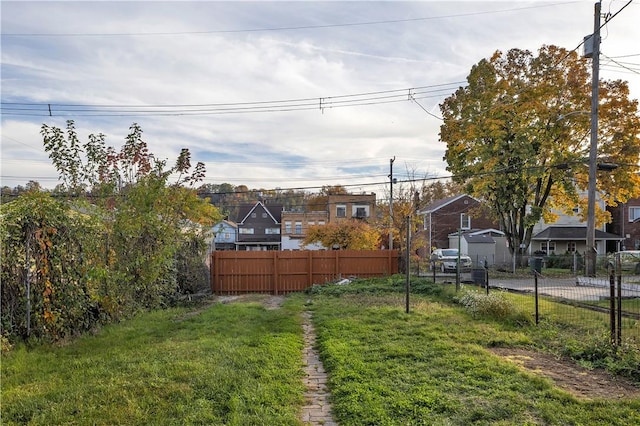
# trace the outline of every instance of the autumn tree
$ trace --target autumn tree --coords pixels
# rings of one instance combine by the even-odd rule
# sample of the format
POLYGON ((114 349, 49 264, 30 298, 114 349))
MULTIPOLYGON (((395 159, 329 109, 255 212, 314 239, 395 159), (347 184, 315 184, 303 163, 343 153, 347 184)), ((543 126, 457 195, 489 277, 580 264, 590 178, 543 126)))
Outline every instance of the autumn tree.
POLYGON ((340 249, 363 250, 374 250, 378 248, 380 243, 380 233, 373 227, 361 220, 354 219, 350 219, 324 225, 317 225, 309 227, 306 235, 301 244, 303 246, 316 243, 320 243, 325 247, 331 249, 336 248, 340 249))
POLYGON ((106 236, 112 255, 110 259, 110 276, 116 288, 110 295, 129 310, 136 306, 147 308, 163 305, 180 289, 176 258, 182 247, 194 238, 202 240, 204 231, 220 218, 217 209, 198 197, 193 185, 204 177, 204 164, 199 162, 192 166, 190 151, 183 148, 172 166, 152 154, 143 138, 140 126, 133 123, 121 149, 107 146, 104 135, 90 135, 84 144, 79 141, 73 121, 68 121, 66 133, 59 128, 43 125, 41 130, 45 148, 59 173, 64 187, 73 196, 89 192, 96 203, 106 210, 102 213, 107 229, 106 236))
MULTIPOLYGON (((466 87, 461 87, 440 105, 444 120, 439 136, 447 145, 445 159, 456 183, 461 183, 469 194, 484 199, 499 219, 513 254, 518 258, 525 252, 530 243, 534 224, 544 217, 548 223, 554 220, 554 210, 572 214, 572 209, 581 205, 581 215, 586 212, 586 190, 588 183, 588 159, 590 128, 589 115, 591 88, 589 62, 572 51, 553 46, 543 46, 536 57, 531 51, 514 49, 504 54, 498 51, 491 58, 482 60, 471 68, 466 87)), ((615 171, 598 174, 597 193, 610 206, 640 194, 640 179, 637 168, 640 157, 640 119, 637 100, 630 100, 627 83, 622 81, 600 81, 598 148, 599 162, 610 162, 620 165, 615 171)), ((606 212, 598 211, 596 217, 600 223, 608 219, 606 212)))

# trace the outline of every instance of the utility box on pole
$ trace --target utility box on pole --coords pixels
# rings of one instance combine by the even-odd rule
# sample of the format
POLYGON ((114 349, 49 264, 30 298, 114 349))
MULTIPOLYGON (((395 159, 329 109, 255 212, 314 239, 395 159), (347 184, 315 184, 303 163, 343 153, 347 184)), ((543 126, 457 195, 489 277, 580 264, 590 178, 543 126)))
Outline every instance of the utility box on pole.
POLYGON ((593 57, 594 49, 594 41, 593 34, 592 34, 585 36, 583 39, 583 55, 581 55, 585 58, 591 58, 593 57))

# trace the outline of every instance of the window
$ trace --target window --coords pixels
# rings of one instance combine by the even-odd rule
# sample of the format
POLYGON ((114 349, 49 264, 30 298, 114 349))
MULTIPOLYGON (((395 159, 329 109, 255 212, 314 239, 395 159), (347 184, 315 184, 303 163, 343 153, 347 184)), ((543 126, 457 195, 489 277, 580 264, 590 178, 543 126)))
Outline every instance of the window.
POLYGON ((354 205, 352 208, 352 216, 358 218, 364 218, 369 217, 369 206, 367 205, 354 205))
POLYGON ((346 205, 342 204, 338 204, 336 208, 336 217, 346 217, 346 205))
POLYGON ((262 214, 262 218, 267 218, 268 216, 266 212, 263 212, 262 214))
POLYGON ((551 241, 548 242, 544 241, 546 242, 541 242, 540 249, 541 247, 541 251, 543 251, 547 254, 549 254, 553 252, 555 252, 556 246, 555 247, 555 242, 551 241))
POLYGON ((229 232, 225 232, 224 235, 224 239, 226 240, 230 240, 231 238, 231 234, 229 232))
POLYGON ((576 250, 576 242, 568 242, 567 245, 567 251, 571 253, 575 252, 576 250))
POLYGON ((323 220, 319 220, 318 223, 319 226, 321 226, 325 225, 325 221, 323 220))
POLYGON ((252 228, 238 228, 239 235, 240 234, 254 234, 254 229, 252 228))
POLYGON ((257 216, 255 212, 254 211, 251 215, 252 218, 256 218, 257 216))
POLYGON ((285 221, 285 234, 291 234, 292 230, 292 225, 291 221, 285 221))
POLYGON ((295 234, 302 234, 302 222, 300 221, 296 221, 295 224, 295 234))
POLYGON ((464 230, 472 229, 471 228, 471 219, 469 215, 465 213, 461 213, 460 218, 460 228, 464 230))
POLYGON ((310 221, 312 220, 308 221, 308 226, 315 226, 315 221, 310 221))
POLYGON ((636 207, 629 207, 629 222, 633 222, 636 220, 640 219, 640 207, 636 207))
POLYGON ((276 234, 280 234, 280 228, 266 228, 265 230, 265 234, 272 235, 276 234))

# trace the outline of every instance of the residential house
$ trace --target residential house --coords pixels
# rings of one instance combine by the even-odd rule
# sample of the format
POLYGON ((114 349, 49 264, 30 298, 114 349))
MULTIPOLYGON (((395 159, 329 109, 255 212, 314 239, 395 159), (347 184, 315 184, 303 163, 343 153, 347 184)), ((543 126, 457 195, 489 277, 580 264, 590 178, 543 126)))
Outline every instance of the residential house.
POLYGON ((302 246, 301 243, 307 233, 308 228, 315 225, 325 225, 328 221, 328 211, 314 211, 310 212, 296 211, 283 211, 281 222, 281 250, 317 250, 326 249, 320 243, 302 246))
MULTIPOLYGON (((586 251, 587 228, 586 223, 581 219, 579 207, 573 208, 573 215, 569 215, 558 211, 553 211, 558 217, 556 221, 552 223, 547 223, 542 219, 534 225, 533 234, 529 248, 530 254, 538 253, 553 254, 564 254, 577 252, 584 255, 586 251)), ((618 235, 604 231, 606 230, 604 225, 595 230, 595 238, 596 250, 598 254, 605 254, 608 250, 613 252, 623 238, 618 235)), ((601 204, 601 208, 605 208, 602 200, 596 200, 601 204)))
POLYGON ((376 201, 376 193, 368 194, 345 194, 329 195, 327 203, 328 221, 331 223, 349 219, 354 219, 368 220, 372 217, 375 217, 376 201))
POLYGON ((429 252, 436 248, 449 248, 449 234, 456 232, 460 229, 463 231, 468 231, 474 229, 498 229, 499 225, 497 221, 489 216, 482 207, 481 202, 477 199, 466 194, 458 195, 439 200, 419 210, 417 214, 423 216, 423 233, 428 244, 429 252))
MULTIPOLYGON (((612 216, 612 221, 608 228, 609 232, 618 235, 622 238, 619 250, 640 250, 640 198, 633 198, 624 203, 617 204, 619 206, 608 208, 612 216)), ((607 247, 608 251, 617 251, 617 248, 607 247)))
POLYGON ((240 206, 237 225, 237 236, 235 245, 237 250, 254 250, 258 251, 269 250, 279 250, 281 245, 281 225, 282 205, 270 204, 259 201, 252 205, 244 205, 240 206))
POLYGON ((212 239, 210 244, 212 250, 235 250, 236 248, 237 224, 229 220, 222 220, 214 225, 211 230, 212 234, 212 239))

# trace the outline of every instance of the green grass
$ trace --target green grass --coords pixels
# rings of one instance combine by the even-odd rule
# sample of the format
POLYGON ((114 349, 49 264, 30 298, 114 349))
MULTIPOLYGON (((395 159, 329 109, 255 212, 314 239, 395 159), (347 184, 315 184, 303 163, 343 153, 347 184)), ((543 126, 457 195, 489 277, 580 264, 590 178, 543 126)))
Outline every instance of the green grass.
POLYGON ((537 327, 519 303, 533 303, 524 296, 504 293, 487 298, 474 296, 462 299, 452 286, 435 285, 424 279, 411 281, 410 313, 405 313, 404 277, 357 281, 347 285, 315 286, 305 294, 291 295, 281 309, 269 310, 257 303, 216 304, 195 309, 180 308, 144 314, 61 346, 18 346, 2 357, 2 425, 29 424, 255 425, 300 425, 298 414, 304 402, 302 359, 303 340, 300 311, 312 310, 318 349, 328 374, 334 417, 342 425, 511 425, 538 424, 561 425, 619 425, 640 424, 640 398, 617 400, 582 400, 558 388, 548 379, 526 371, 490 352, 495 347, 524 348, 571 356, 586 367, 605 367, 617 374, 635 377, 640 383, 640 359, 637 349, 613 351, 602 332, 602 315, 581 309, 574 320, 557 321, 563 306, 547 300, 541 301, 547 312, 537 327))
MULTIPOLYGON (((464 308, 447 302, 446 289, 436 297, 412 294, 410 314, 405 314, 403 293, 382 292, 373 284, 374 292, 366 294, 367 282, 354 285, 351 293, 343 287, 336 289, 337 297, 330 288, 314 293, 311 306, 314 312, 319 348, 325 367, 329 371, 334 411, 340 425, 489 424, 614 424, 624 425, 640 423, 640 400, 614 401, 583 401, 553 386, 551 381, 526 372, 489 352, 491 347, 515 347, 535 349, 549 338, 558 338, 561 327, 550 326, 538 327, 521 323, 521 312, 499 312, 504 318, 474 316, 464 308)), ((399 282, 391 285, 401 287, 399 282)))
POLYGON ((159 425, 208 424, 246 425, 251 424, 297 424, 297 412, 303 401, 301 349, 303 344, 298 309, 290 305, 278 310, 266 310, 258 304, 217 304, 192 314, 184 309, 173 309, 145 314, 126 322, 104 328, 98 336, 86 336, 63 347, 42 346, 31 349, 20 347, 2 358, 2 424, 58 425, 63 424, 155 424, 159 425))

